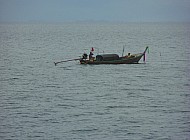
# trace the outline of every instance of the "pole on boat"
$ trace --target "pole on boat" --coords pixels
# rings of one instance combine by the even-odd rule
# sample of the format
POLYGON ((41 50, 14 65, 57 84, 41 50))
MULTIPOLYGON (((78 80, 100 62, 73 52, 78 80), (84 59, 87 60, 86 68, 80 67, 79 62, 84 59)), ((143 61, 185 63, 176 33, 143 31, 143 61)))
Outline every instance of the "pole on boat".
POLYGON ((143 60, 145 63, 146 56, 145 56, 147 49, 149 54, 149 48, 148 45, 143 53, 143 57, 144 55, 143 60))
POLYGON ((56 62, 54 62, 55 66, 59 63, 67 62, 72 61, 81 60, 79 58, 77 59, 71 59, 62 61, 56 62))
POLYGON ((125 46, 123 46, 122 55, 123 58, 125 46))

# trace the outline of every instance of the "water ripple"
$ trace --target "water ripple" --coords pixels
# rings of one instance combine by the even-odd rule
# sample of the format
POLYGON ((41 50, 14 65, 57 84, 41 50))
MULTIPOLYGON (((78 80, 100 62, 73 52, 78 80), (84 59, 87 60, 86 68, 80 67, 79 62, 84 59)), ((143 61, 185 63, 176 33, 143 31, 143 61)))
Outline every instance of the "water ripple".
POLYGON ((0 25, 0 31, 1 35, 0 40, 1 44, 0 67, 1 74, 0 79, 0 125, 0 139, 29 139, 34 140, 47 139, 100 139, 106 140, 129 139, 133 140, 148 139, 160 140, 163 139, 170 139, 174 140, 183 139, 189 139, 189 118, 190 114, 189 103, 190 99, 189 89, 190 85, 188 60, 189 62, 189 24, 175 24, 145 23, 141 24, 133 23, 128 24, 124 23, 119 24, 103 23, 92 24, 73 23, 69 24, 14 24, 0 25), (144 52, 145 46, 149 46, 150 52, 147 56, 146 64, 141 61, 139 65, 81 65, 77 62, 61 63, 55 67, 54 62, 73 58, 77 58, 85 52, 89 53, 91 46, 95 49, 94 54, 101 53, 112 53, 121 54, 123 45, 126 45, 124 54, 144 52))

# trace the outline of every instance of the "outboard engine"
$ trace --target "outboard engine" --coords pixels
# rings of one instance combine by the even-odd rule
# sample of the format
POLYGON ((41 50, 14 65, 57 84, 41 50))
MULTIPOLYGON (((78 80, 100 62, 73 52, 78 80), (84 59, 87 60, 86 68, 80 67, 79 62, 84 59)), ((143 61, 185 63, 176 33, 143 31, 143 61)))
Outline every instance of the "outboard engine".
POLYGON ((87 59, 88 56, 85 52, 82 56, 82 59, 87 59))

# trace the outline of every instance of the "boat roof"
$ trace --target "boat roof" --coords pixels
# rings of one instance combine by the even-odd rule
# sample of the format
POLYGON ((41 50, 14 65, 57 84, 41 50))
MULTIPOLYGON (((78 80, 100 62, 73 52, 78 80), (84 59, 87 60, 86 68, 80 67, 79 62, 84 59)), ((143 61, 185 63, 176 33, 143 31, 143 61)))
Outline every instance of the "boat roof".
POLYGON ((102 55, 97 55, 96 58, 97 60, 101 61, 105 60, 103 61, 115 60, 119 59, 119 55, 115 54, 100 54, 102 55))

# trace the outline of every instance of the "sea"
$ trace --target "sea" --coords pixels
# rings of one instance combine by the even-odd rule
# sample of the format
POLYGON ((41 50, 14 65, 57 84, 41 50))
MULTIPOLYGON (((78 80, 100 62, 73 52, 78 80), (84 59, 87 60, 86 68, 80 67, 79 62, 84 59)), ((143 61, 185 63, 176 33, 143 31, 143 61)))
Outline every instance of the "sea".
POLYGON ((190 30, 190 23, 132 23, 92 22, 73 22, 69 23, 0 23, 0 139, 5 140, 112 140, 190 140, 190 30), (55 67, 54 62, 80 58, 84 52, 89 54, 92 47, 94 48, 94 55, 112 53, 122 55, 141 53, 145 50, 147 45, 149 49, 146 54, 146 61, 140 60, 138 64, 104 65, 82 65, 77 61, 71 61, 59 63, 55 67))

